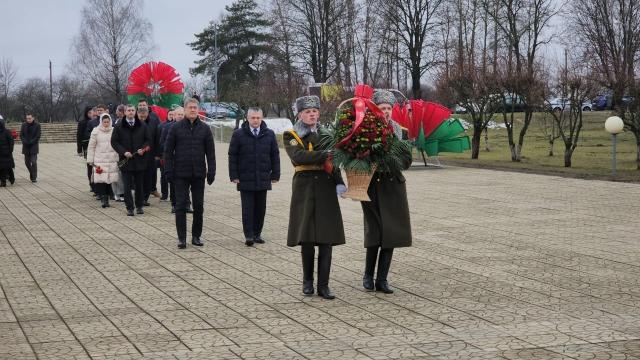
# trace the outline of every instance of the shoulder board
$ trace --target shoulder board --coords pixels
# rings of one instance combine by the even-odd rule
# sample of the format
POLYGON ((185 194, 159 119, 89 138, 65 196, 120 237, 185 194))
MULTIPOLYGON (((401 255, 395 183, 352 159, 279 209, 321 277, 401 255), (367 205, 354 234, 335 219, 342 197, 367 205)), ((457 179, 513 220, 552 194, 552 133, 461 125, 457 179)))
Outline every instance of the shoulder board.
MULTIPOLYGON (((291 140, 289 144, 292 146, 296 145, 296 143, 303 147, 303 149, 305 148, 304 144, 302 140, 298 134, 293 130, 288 130, 287 132, 292 135, 294 139, 291 140)), ((308 147, 310 148, 307 150, 312 151, 313 149, 313 145, 309 142, 308 147)))

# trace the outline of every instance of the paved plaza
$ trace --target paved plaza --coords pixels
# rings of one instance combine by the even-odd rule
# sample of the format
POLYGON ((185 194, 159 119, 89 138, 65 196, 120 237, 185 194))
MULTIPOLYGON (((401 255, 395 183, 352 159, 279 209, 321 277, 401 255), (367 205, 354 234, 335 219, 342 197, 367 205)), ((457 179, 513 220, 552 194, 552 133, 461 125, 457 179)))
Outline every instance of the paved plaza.
POLYGON ((640 359, 640 185, 584 180, 464 168, 416 169, 406 172, 415 246, 395 251, 389 279, 397 293, 390 295, 365 292, 361 286, 364 263, 362 212, 359 203, 340 200, 348 244, 335 248, 330 286, 338 297, 334 302, 301 295, 300 249, 286 247, 292 167, 282 152, 283 177, 269 195, 263 245, 246 248, 241 229, 240 197, 227 175, 227 144, 216 144, 218 169, 215 185, 206 188, 204 247, 178 251, 171 206, 154 198, 144 216, 127 217, 120 202, 105 210, 89 195, 83 160, 74 155, 76 144, 42 144, 37 185, 30 183, 20 155, 16 154, 18 184, 0 190, 0 359, 503 359, 640 359))

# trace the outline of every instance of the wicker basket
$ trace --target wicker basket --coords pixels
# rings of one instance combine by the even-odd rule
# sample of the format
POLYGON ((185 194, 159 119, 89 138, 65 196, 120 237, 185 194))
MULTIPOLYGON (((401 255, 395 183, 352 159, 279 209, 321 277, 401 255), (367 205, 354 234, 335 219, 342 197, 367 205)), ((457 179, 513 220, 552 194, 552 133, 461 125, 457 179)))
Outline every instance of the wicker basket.
POLYGON ((345 171, 346 173, 348 185, 348 190, 344 193, 342 195, 343 198, 349 198, 358 201, 371 201, 367 193, 370 182, 374 174, 375 170, 374 168, 370 173, 357 172, 351 171, 345 171))

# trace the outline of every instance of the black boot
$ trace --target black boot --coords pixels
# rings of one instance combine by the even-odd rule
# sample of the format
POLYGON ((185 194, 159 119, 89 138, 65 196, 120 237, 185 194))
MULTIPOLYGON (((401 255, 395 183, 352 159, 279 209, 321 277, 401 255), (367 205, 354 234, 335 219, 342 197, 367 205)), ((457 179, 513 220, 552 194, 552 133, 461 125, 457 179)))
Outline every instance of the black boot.
POLYGON ((302 259, 303 275, 303 294, 307 296, 314 295, 315 291, 313 284, 314 279, 313 275, 314 269, 314 262, 315 250, 314 246, 306 245, 302 245, 301 254, 302 259))
POLYGON ((110 207, 109 202, 109 196, 107 195, 102 195, 101 200, 102 204, 102 208, 105 208, 110 207))
POLYGON ((178 249, 185 249, 186 247, 186 239, 178 239, 178 249))
POLYGON ((203 244, 200 238, 201 237, 192 237, 192 245, 197 246, 203 246, 203 244))
POLYGON ((6 187, 6 182, 7 181, 4 180, 0 181, 0 187, 6 187))
POLYGON ((394 292, 388 285, 387 278, 391 263, 393 253, 393 249, 381 249, 380 252, 378 262, 378 270, 376 279, 375 284, 376 291, 380 291, 386 294, 390 294, 394 292))
POLYGON ((328 286, 330 271, 331 267, 332 249, 331 245, 319 245, 318 264, 318 276, 317 291, 319 296, 325 299, 330 300, 335 299, 335 295, 331 291, 328 286))
POLYGON ((365 269, 363 279, 363 286, 366 290, 370 291, 374 291, 374 279, 373 279, 377 257, 378 257, 378 247, 370 247, 366 248, 366 252, 365 269))

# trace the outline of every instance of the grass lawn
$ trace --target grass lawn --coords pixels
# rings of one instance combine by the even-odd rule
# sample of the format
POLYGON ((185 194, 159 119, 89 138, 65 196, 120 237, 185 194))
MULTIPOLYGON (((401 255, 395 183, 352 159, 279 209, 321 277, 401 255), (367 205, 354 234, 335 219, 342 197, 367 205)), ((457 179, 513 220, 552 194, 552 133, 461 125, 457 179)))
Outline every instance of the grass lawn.
MULTIPOLYGON (((611 180, 611 135, 604 130, 604 122, 611 114, 607 111, 584 113, 584 122, 580 137, 579 143, 573 155, 571 168, 564 168, 564 144, 561 138, 557 139, 554 146, 554 156, 548 156, 549 148, 548 140, 542 131, 539 120, 544 114, 536 113, 525 137, 522 153, 523 157, 522 162, 511 162, 506 129, 489 129, 489 144, 490 152, 485 150, 484 135, 482 140, 479 160, 470 160, 471 151, 460 154, 442 153, 439 157, 442 164, 520 171, 584 178, 611 180)), ((635 137, 629 131, 618 135, 617 158, 618 175, 615 180, 640 182, 640 171, 636 169, 636 151, 635 137)), ((521 127, 524 113, 517 113, 514 133, 515 143, 521 127)), ((502 124, 502 114, 495 118, 502 124)), ((422 161, 420 156, 414 153, 416 159, 422 161)), ((465 119, 466 115, 458 116, 465 119)))

